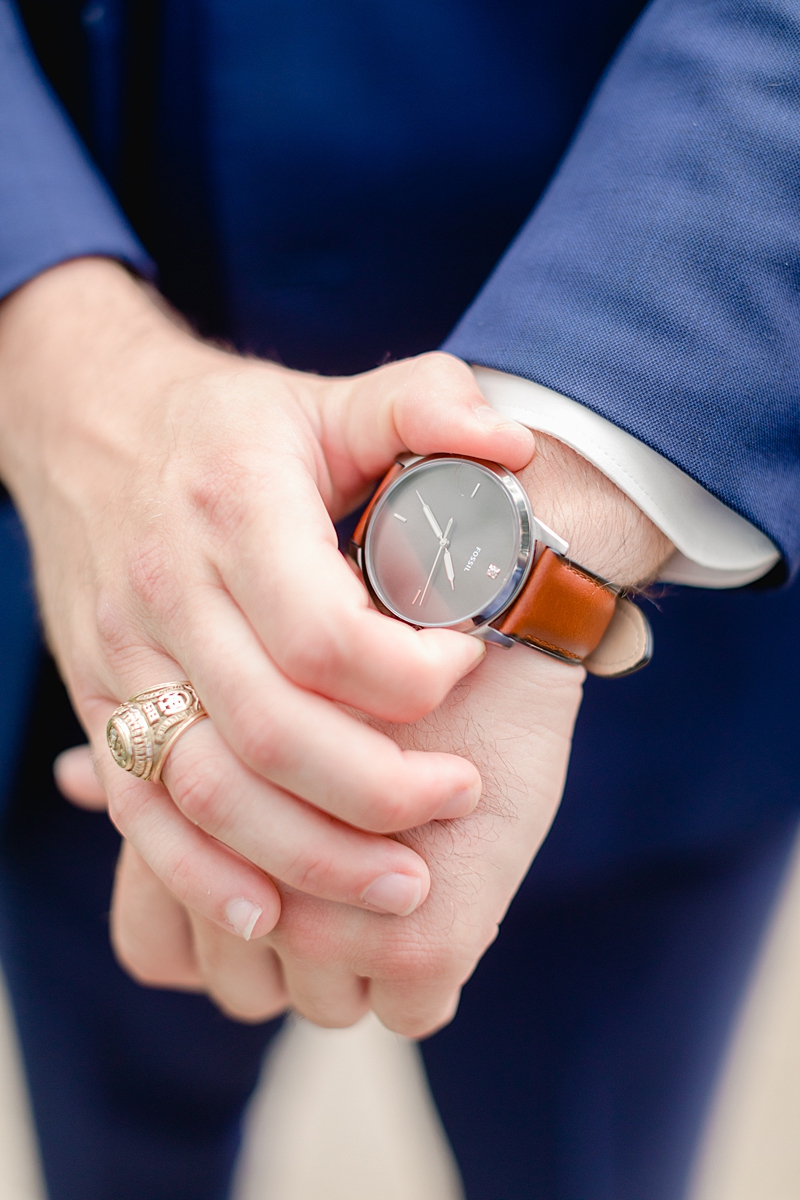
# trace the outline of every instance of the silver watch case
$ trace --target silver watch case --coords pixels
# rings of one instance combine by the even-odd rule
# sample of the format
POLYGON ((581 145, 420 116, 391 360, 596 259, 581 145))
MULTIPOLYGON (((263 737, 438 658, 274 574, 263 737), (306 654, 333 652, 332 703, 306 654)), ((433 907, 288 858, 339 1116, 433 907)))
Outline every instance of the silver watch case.
MULTIPOLYGON (((489 642, 507 647, 513 646, 515 641, 492 626, 513 603, 524 586, 532 568, 547 546, 560 556, 567 556, 569 544, 535 516, 529 497, 513 474, 501 465, 489 461, 451 453, 440 453, 423 456, 410 454, 397 457, 396 464, 406 471, 412 471, 416 465, 440 459, 476 461, 500 480, 509 495, 517 515, 520 533, 520 545, 516 563, 503 590, 495 598, 489 608, 461 622, 443 627, 465 632, 489 642)), ((391 493, 391 485, 379 499, 365 531, 362 546, 350 541, 348 554, 359 570, 374 603, 381 612, 412 625, 403 614, 393 611, 376 593, 366 566, 368 556, 367 549, 371 520, 391 493)))

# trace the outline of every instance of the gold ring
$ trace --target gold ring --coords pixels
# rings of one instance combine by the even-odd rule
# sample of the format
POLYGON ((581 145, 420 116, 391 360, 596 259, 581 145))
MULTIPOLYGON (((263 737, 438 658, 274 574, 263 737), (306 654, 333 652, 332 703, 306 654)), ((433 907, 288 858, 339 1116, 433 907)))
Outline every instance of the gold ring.
POLYGON ((138 694, 116 708, 107 725, 107 740, 112 756, 119 767, 144 780, 158 783, 167 755, 177 739, 192 725, 208 716, 192 685, 187 681, 164 684, 157 688, 138 694))

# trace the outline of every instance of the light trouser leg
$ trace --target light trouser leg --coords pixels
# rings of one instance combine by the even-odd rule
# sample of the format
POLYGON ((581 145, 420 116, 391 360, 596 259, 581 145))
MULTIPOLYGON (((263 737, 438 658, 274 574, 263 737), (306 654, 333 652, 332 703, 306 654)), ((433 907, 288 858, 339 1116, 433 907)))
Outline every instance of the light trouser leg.
POLYGON ((468 1200, 681 1200, 731 1026, 791 850, 795 820, 754 831, 747 840, 698 857, 559 893, 525 893, 511 910, 495 943, 465 988, 459 1013, 452 1025, 422 1045, 435 1098, 460 1164, 468 1200))
POLYGON ((19 1033, 50 1200, 224 1200, 238 1147, 241 1113, 257 1081, 264 1050, 279 1023, 246 1027, 226 1019, 203 997, 145 989, 124 975, 110 952, 107 918, 118 838, 105 815, 77 811, 56 794, 49 769, 56 752, 83 739, 52 677, 42 679, 32 723, 38 734, 26 752, 14 809, 7 819, 0 849, 0 948, 19 1033), (54 735, 43 745, 43 729, 54 735))

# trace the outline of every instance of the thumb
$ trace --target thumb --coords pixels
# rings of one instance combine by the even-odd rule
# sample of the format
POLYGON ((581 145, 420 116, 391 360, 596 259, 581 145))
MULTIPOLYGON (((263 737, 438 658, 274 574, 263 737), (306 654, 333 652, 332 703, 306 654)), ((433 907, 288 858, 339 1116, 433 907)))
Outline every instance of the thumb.
POLYGON ((536 445, 531 430, 496 413, 486 402, 468 365, 447 353, 435 352, 379 368, 355 379, 346 401, 347 410, 343 424, 351 457, 366 478, 373 479, 387 469, 394 457, 406 450, 421 454, 451 452, 499 462, 513 470, 520 470, 532 459, 536 445))
POLYGON ((53 771, 55 781, 62 794, 76 806, 89 810, 104 811, 107 807, 107 800, 105 792, 95 772, 93 759, 89 745, 82 745, 64 751, 54 760, 53 771))

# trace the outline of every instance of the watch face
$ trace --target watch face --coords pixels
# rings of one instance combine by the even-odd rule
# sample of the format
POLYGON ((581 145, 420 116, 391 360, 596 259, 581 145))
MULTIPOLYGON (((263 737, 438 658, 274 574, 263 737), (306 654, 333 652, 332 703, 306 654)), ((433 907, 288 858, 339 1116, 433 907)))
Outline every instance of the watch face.
POLYGON ((417 626, 458 626, 463 623, 476 625, 491 619, 505 607, 525 576, 530 550, 530 507, 521 486, 501 466, 494 470, 472 460, 445 456, 411 464, 381 496, 370 519, 362 555, 365 575, 378 600, 393 614, 417 626))

